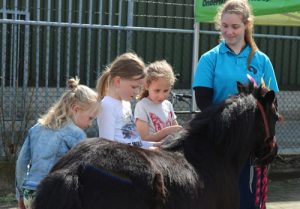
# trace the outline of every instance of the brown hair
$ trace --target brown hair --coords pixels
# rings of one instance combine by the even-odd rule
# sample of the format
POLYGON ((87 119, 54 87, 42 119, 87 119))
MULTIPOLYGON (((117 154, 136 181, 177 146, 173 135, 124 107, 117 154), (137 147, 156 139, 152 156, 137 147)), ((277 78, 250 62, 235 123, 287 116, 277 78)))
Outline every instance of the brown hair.
POLYGON ((224 5, 220 7, 217 14, 215 18, 215 23, 216 29, 220 29, 221 20, 222 16, 226 13, 237 14, 242 16, 242 20, 244 24, 248 24, 247 25, 245 32, 245 36, 244 38, 246 43, 250 44, 251 52, 249 56, 248 55, 247 64, 247 68, 250 69, 250 63, 253 56, 258 49, 257 45, 256 44, 252 35, 253 33, 253 26, 254 18, 252 14, 252 10, 250 6, 246 0, 228 0, 224 5))
POLYGON ((84 85, 79 85, 79 80, 76 76, 76 78, 72 78, 67 81, 67 85, 69 89, 65 92, 55 104, 49 108, 48 112, 39 118, 37 121, 48 128, 54 129, 58 129, 62 126, 72 118, 72 112, 71 110, 73 105, 76 104, 80 106, 84 110, 88 110, 91 106, 91 105, 96 103, 98 99, 98 96, 96 92, 90 88, 84 85))
POLYGON ((99 99, 101 99, 106 95, 108 86, 109 86, 110 82, 114 77, 118 76, 125 79, 132 79, 137 76, 136 80, 141 79, 145 77, 145 65, 142 59, 135 54, 133 53, 128 52, 123 54, 119 56, 108 66, 106 68, 102 74, 97 80, 96 89, 97 90, 99 99))
MULTIPOLYGON (((156 61, 152 63, 149 64, 146 68, 146 84, 150 86, 151 82, 160 78, 164 78, 168 80, 169 80, 170 84, 173 86, 176 80, 176 78, 173 72, 173 70, 170 64, 165 60, 160 60, 162 61, 156 61)), ((141 93, 138 98, 139 99, 141 99, 145 97, 148 97, 149 93, 144 87, 141 93)))

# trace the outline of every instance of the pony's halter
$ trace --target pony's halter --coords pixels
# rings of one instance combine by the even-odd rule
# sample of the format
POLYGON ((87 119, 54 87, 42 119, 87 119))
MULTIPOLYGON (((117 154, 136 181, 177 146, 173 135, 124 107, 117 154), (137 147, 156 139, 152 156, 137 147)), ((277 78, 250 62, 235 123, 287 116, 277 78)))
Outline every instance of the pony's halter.
MULTIPOLYGON (((267 194, 267 185, 268 177, 267 179, 268 166, 264 165, 266 166, 257 166, 255 169, 257 177, 255 197, 255 204, 258 208, 262 209, 266 209, 267 194)), ((271 138, 270 133, 269 125, 267 119, 266 114, 263 107, 261 103, 257 100, 257 105, 260 112, 262 116, 264 124, 266 137, 265 140, 269 140, 268 139, 270 136, 271 138)), ((271 150, 275 148, 276 144, 276 140, 274 135, 271 140, 271 145, 270 143, 271 150)), ((259 160, 265 160, 268 156, 268 154, 261 159, 259 160)))
MULTIPOLYGON (((271 136, 269 126, 267 119, 266 114, 262 105, 259 101, 257 101, 257 105, 259 110, 260 110, 261 114, 262 115, 264 124, 266 136, 265 140, 269 139, 271 136)), ((272 144, 271 143, 271 148, 274 148, 276 144, 276 139, 275 135, 274 135, 271 140, 272 144)))
MULTIPOLYGON (((267 141, 271 136, 269 127, 269 123, 268 123, 266 114, 264 109, 261 103, 257 100, 257 105, 263 119, 264 127, 266 136, 265 141, 267 141)), ((273 136, 270 141, 269 147, 270 145, 270 150, 273 150, 275 148, 276 144, 276 138, 277 137, 273 136)), ((267 155, 259 159, 260 160, 262 161, 263 160, 270 156, 267 153, 267 155)))
POLYGON ((266 114, 262 105, 258 100, 257 103, 258 109, 259 109, 263 119, 265 129, 266 137, 267 138, 271 137, 270 136, 270 134, 269 125, 267 119, 266 114))

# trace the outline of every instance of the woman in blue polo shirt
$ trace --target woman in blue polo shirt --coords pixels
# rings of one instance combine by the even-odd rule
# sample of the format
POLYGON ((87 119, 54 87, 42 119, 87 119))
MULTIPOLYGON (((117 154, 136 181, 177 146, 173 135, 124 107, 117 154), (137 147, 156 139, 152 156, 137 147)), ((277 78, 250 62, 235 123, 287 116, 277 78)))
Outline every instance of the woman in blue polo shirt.
MULTIPOLYGON (((263 52, 259 51, 252 36, 253 28, 253 19, 252 12, 247 1, 235 0, 229 0, 220 8, 216 17, 216 26, 220 30, 222 41, 215 47, 202 55, 198 63, 193 83, 193 88, 195 92, 196 103, 199 109, 203 110, 212 104, 219 103, 238 92, 236 82, 239 81, 245 84, 249 82, 247 74, 251 75, 260 86, 261 78, 265 81, 269 88, 277 92, 279 91, 275 75, 271 61, 263 52)), ((240 177, 240 190, 241 194, 240 201, 240 209, 255 209, 255 179, 250 179, 251 162, 249 160, 244 167, 240 177), (249 185, 252 180, 252 193, 249 185)))

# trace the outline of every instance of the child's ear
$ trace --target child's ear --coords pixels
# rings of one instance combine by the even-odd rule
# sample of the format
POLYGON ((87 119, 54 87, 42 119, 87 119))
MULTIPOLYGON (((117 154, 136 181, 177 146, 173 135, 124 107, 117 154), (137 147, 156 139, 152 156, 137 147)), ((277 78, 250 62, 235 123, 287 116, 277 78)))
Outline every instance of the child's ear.
POLYGON ((112 81, 114 87, 119 88, 120 86, 121 81, 121 77, 119 76, 117 76, 113 78, 112 81))
POLYGON ((71 109, 73 113, 77 113, 80 109, 80 108, 77 104, 73 104, 71 107, 71 109))
POLYGON ((143 86, 145 90, 148 90, 149 86, 150 85, 146 82, 144 82, 143 86))

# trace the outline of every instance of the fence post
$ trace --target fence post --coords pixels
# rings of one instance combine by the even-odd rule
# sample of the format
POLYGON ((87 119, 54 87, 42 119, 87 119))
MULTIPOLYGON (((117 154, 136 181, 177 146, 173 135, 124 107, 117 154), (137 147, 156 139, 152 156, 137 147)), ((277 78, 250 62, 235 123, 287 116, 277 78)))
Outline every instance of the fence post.
MULTIPOLYGON (((132 0, 128 0, 128 11, 127 22, 127 26, 133 26, 133 15, 134 5, 134 1, 132 0)), ((128 30, 127 33, 126 50, 128 51, 132 49, 132 31, 128 30)))
MULTIPOLYGON (((192 69, 191 80, 193 83, 194 77, 194 76, 198 60, 199 52, 199 43, 200 33, 199 35, 200 28, 200 24, 198 22, 194 22, 194 30, 193 47, 193 52, 192 69)), ((192 85, 191 87, 192 103, 191 107, 193 113, 194 111, 195 113, 196 109, 195 96, 192 89, 192 85)))

